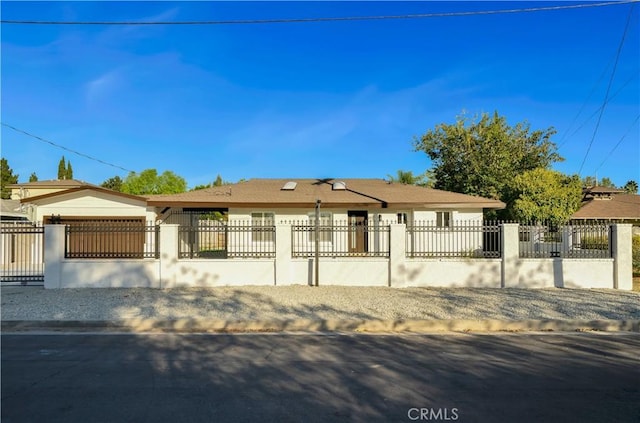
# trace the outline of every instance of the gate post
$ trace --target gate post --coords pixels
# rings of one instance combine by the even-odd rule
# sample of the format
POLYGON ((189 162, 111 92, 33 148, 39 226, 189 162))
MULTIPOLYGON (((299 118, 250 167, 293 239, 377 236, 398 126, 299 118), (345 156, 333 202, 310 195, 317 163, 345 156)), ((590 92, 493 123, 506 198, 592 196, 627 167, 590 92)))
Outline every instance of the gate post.
POLYGON ((395 286, 402 287, 406 286, 406 242, 406 224, 390 224, 389 247, 389 269, 388 286, 395 286))
POLYGON ((179 249, 178 245, 179 241, 179 224, 162 224, 160 227, 160 265, 159 284, 158 288, 162 289, 175 287, 177 281, 176 274, 178 266, 179 253, 179 249))
POLYGON ((280 224, 276 224, 276 232, 275 236, 276 242, 276 247, 274 285, 289 285, 293 283, 292 276, 292 225, 279 223, 280 224))
POLYGON ((65 225, 44 225, 44 285, 45 289, 57 289, 62 288, 62 282, 61 278, 62 270, 62 265, 65 258, 65 225))
POLYGON ((611 243, 612 249, 612 256, 614 260, 613 277, 613 289, 632 290, 632 279, 632 224, 614 224, 612 227, 612 238, 611 243))
POLYGON ((502 253, 501 276, 501 287, 516 286, 518 285, 518 273, 519 251, 519 224, 509 224, 502 224, 502 253))

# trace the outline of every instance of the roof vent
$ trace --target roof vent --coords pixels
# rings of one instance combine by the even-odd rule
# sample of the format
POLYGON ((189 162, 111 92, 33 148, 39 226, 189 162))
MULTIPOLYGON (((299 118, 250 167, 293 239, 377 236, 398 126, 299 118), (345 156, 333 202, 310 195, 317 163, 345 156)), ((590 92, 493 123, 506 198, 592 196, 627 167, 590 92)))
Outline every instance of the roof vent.
POLYGON ((346 183, 343 181, 337 181, 332 184, 332 190, 346 190, 346 183))
POLYGON ((294 191, 297 185, 297 182, 290 181, 285 183, 281 190, 287 190, 294 191))

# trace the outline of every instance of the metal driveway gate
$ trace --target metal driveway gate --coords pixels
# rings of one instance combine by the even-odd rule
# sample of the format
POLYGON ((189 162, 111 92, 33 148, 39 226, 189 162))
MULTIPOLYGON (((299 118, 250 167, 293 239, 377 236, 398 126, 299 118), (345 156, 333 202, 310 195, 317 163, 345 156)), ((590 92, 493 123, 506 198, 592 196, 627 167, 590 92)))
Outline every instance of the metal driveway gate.
POLYGON ((34 225, 30 223, 16 222, 14 223, 1 223, 0 228, 0 245, 1 249, 0 282, 3 286, 10 285, 44 285, 44 227, 40 225, 34 225))

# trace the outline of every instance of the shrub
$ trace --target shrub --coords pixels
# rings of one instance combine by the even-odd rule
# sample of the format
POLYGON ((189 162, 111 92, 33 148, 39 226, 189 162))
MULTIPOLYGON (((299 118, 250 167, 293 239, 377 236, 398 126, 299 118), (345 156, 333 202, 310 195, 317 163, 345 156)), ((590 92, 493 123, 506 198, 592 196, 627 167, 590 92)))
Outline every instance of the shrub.
POLYGON ((590 235, 592 236, 583 236, 581 240, 581 244, 580 245, 582 249, 593 249, 604 250, 608 248, 609 244, 608 237, 604 236, 590 235))

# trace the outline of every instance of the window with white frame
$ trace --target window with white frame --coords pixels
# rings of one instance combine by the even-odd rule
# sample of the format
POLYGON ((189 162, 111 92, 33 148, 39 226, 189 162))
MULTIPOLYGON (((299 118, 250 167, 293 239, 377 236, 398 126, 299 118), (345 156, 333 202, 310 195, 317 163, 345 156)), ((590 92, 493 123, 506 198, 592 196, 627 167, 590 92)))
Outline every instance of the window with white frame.
MULTIPOLYGON (((333 224, 332 213, 328 212, 320 212, 319 215, 320 219, 319 220, 320 229, 319 230, 319 242, 332 242, 333 234, 333 224)), ((315 213, 309 213, 308 216, 310 225, 315 228, 315 213)), ((315 242, 315 230, 309 231, 309 242, 315 242)))
POLYGON ((436 226, 439 227, 443 228, 447 228, 451 227, 452 219, 452 213, 447 211, 445 212, 436 212, 436 226))
POLYGON ((397 223, 400 224, 408 224, 408 213, 406 212, 398 212, 397 215, 397 223))
POLYGON ((257 242, 274 242, 274 234, 272 227, 275 221, 275 217, 273 212, 251 212, 252 234, 252 241, 257 242))

